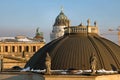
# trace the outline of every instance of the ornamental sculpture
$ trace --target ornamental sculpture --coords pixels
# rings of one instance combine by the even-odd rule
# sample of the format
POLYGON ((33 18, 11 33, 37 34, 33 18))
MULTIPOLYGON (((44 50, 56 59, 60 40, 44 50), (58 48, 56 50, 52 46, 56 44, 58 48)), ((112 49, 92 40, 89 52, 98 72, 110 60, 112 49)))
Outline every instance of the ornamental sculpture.
POLYGON ((95 74, 96 72, 97 63, 97 59, 95 55, 93 54, 90 59, 90 67, 92 74, 95 74))
POLYGON ((46 58, 45 64, 46 66, 46 74, 50 75, 51 73, 51 56, 50 58, 49 53, 47 53, 46 58))

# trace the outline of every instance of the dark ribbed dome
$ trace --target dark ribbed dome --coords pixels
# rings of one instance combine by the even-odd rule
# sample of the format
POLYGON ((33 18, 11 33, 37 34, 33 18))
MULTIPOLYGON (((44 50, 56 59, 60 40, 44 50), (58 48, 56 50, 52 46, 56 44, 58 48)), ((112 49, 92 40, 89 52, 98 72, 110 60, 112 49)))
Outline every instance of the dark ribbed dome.
POLYGON ((62 10, 58 16, 57 16, 55 21, 54 26, 68 26, 69 24, 69 20, 65 14, 64 14, 62 10))
POLYGON ((96 34, 91 33, 91 34, 84 35, 82 34, 65 34, 64 36, 57 39, 47 44, 37 52, 33 55, 33 56, 28 62, 25 67, 30 67, 32 69, 45 69, 45 63, 46 53, 48 52, 52 60, 51 63, 51 69, 54 70, 59 70, 68 69, 72 68, 80 70, 89 70, 90 68, 90 58, 92 55, 94 53, 97 59, 97 70, 101 69, 110 70, 116 70, 120 69, 120 47, 114 43, 104 38, 103 38, 96 34))

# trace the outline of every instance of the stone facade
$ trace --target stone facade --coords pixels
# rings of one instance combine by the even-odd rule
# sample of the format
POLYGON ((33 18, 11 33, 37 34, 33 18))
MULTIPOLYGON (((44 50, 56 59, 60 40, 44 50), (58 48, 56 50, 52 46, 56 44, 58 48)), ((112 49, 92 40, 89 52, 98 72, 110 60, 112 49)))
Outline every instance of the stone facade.
POLYGON ((24 64, 25 66, 27 59, 28 61, 30 57, 42 47, 46 44, 43 42, 0 42, 0 54, 3 55, 4 59, 3 57, 3 69, 8 69, 14 67, 12 66, 17 66, 24 67, 24 64), (24 60, 25 57, 25 62, 24 60))
POLYGON ((19 67, 23 68, 26 63, 31 57, 34 53, 38 51, 39 49, 45 45, 45 41, 43 35, 43 33, 39 31, 39 28, 36 29, 36 34, 34 38, 30 38, 22 35, 19 35, 15 37, 0 37, 0 55, 4 56, 3 57, 3 65, 2 63, 3 70, 6 69, 10 69, 15 66, 19 66, 19 67))

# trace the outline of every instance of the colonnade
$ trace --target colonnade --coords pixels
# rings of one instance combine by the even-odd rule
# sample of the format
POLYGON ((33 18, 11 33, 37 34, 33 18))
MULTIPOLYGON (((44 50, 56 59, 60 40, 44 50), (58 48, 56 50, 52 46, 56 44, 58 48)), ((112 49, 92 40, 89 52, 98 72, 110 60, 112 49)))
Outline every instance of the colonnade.
POLYGON ((0 53, 19 53, 26 52, 31 53, 35 52, 41 48, 44 44, 42 43, 21 43, 23 42, 19 43, 11 43, 13 42, 2 43, 1 41, 0 46, 0 53))

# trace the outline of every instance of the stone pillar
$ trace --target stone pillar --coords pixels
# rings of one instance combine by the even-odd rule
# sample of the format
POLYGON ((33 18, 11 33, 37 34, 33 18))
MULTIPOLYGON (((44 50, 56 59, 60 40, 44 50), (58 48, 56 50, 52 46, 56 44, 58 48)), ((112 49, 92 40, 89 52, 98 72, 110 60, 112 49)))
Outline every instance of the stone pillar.
POLYGON ((30 49, 28 51, 30 54, 31 50, 31 46, 29 44, 28 48, 30 49))
POLYGON ((9 45, 8 46, 8 52, 12 52, 11 51, 10 49, 11 49, 9 45))
POLYGON ((31 44, 30 48, 31 50, 31 54, 33 52, 33 48, 31 44))
POLYGON ((10 53, 13 53, 13 49, 11 48, 13 48, 11 44, 10 49, 10 53))
POLYGON ((1 53, 3 53, 3 46, 1 44, 1 53))
POLYGON ((3 55, 0 54, 0 72, 2 72, 3 68, 3 55))
POLYGON ((18 45, 17 48, 17 53, 20 53, 20 49, 18 45))
POLYGON ((15 52, 19 51, 18 50, 16 45, 14 48, 15 48, 15 52))
POLYGON ((22 52, 25 51, 24 46, 20 46, 22 47, 22 52))

